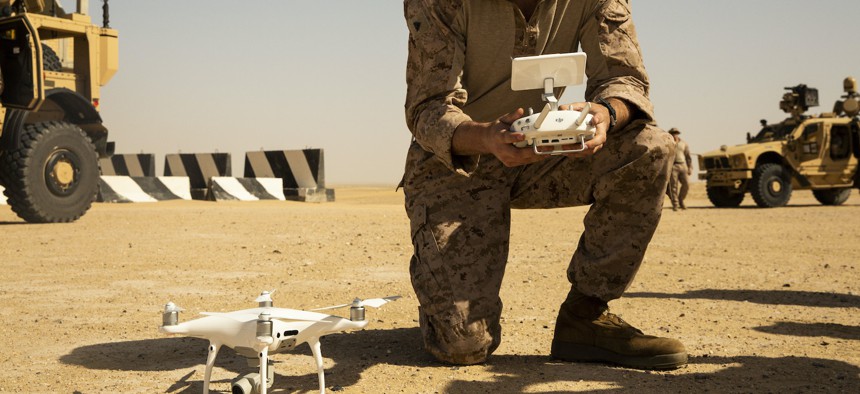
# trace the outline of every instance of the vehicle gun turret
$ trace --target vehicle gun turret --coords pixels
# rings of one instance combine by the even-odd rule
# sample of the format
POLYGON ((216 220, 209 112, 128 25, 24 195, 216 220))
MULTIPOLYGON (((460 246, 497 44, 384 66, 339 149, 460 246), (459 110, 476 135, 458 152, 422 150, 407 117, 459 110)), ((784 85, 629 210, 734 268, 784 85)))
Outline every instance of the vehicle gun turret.
POLYGON ((789 92, 785 93, 779 107, 783 111, 789 114, 795 119, 803 119, 803 114, 811 107, 819 106, 818 97, 818 89, 809 87, 805 84, 801 84, 793 87, 785 87, 789 92))

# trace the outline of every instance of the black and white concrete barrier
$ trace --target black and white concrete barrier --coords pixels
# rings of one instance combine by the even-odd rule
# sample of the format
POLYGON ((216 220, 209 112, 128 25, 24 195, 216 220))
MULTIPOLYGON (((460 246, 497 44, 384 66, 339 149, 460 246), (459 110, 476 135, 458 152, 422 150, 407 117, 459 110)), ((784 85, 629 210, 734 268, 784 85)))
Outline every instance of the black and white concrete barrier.
POLYGON ((120 176, 100 176, 99 192, 97 198, 98 202, 120 203, 137 202, 152 202, 172 200, 192 200, 189 177, 142 177, 120 176))
POLYGON ((231 176, 231 159, 229 153, 208 153, 188 154, 183 153, 179 154, 169 154, 165 156, 165 163, 164 176, 182 176, 190 178, 191 197, 196 200, 210 200, 212 199, 208 194, 209 184, 211 177, 227 177, 231 176))
POLYGON ((224 177, 214 177, 210 179, 209 198, 216 201, 232 201, 285 200, 282 185, 282 180, 277 178, 246 178, 224 177))
POLYGON ((334 201, 335 197, 334 190, 325 188, 324 163, 323 149, 305 149, 303 150, 262 151, 246 152, 244 174, 245 178, 281 178, 283 182, 283 190, 286 200, 313 202, 321 202, 334 201))
POLYGON ((155 169, 155 154, 115 154, 107 158, 101 158, 99 161, 101 175, 110 176, 154 177, 156 176, 155 169))

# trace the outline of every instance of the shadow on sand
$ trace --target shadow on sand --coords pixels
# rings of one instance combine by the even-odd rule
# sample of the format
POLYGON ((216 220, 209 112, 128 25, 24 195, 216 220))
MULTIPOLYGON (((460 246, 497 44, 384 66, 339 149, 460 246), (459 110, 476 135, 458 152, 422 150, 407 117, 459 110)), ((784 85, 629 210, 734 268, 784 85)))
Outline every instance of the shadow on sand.
POLYGON ((624 294, 624 298, 662 298, 685 299, 704 299, 734 301, 741 301, 772 305, 792 305, 812 307, 831 307, 835 308, 860 307, 860 295, 819 292, 775 290, 771 291, 761 290, 735 290, 705 289, 676 294, 669 293, 633 292, 624 294))
MULTIPOLYGON (((470 376, 471 368, 446 366, 436 363, 421 349, 420 334, 417 328, 370 330, 326 336, 323 342, 323 354, 336 363, 326 371, 328 389, 335 391, 356 384, 365 370, 379 363, 413 368, 415 384, 426 378, 421 371, 444 371, 450 376, 443 393, 485 393, 548 392, 546 384, 555 384, 566 388, 555 392, 583 391, 590 388, 618 392, 775 392, 779 391, 804 392, 848 392, 860 386, 859 367, 840 361, 800 357, 771 358, 751 356, 725 357, 692 357, 690 364, 711 364, 712 373, 684 373, 684 369, 666 373, 634 370, 591 364, 577 364, 552 361, 548 356, 496 355, 484 367, 492 378, 470 376)), ((166 393, 199 393, 202 389, 202 373, 207 341, 184 338, 166 338, 101 344, 82 347, 61 358, 62 362, 94 369, 137 371, 168 371, 192 369, 180 379, 163 385, 166 393)), ((308 364, 308 373, 300 376, 286 376, 278 374, 276 365, 275 385, 270 392, 279 393, 300 391, 315 392, 319 385, 312 365, 308 364)), ((250 371, 244 361, 226 348, 217 361, 218 366, 239 374, 250 371)), ((308 347, 303 345, 297 349, 296 354, 310 354, 308 347)), ((848 335, 855 339, 857 333, 849 331, 848 335)), ((790 333, 791 328, 776 328, 790 333)), ((421 387, 415 386, 415 392, 421 392, 421 387)))

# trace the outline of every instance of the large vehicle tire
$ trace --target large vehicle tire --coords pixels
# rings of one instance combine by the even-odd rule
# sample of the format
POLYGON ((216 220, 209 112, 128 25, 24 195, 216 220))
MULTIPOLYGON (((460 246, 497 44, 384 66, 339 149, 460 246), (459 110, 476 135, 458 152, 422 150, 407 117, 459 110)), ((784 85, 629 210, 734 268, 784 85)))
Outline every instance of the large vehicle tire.
POLYGON ((843 205, 851 195, 851 188, 835 188, 831 189, 813 190, 813 194, 817 201, 824 205, 833 206, 843 205))
POLYGON ((81 129, 75 125, 65 122, 50 121, 25 126, 21 138, 21 149, 5 151, 0 156, 0 176, 3 180, 8 204, 20 217, 29 222, 38 223, 71 222, 83 215, 90 207, 98 191, 99 179, 98 157, 93 145, 81 129))
POLYGON ((785 206, 788 202, 791 196, 792 188, 790 177, 788 172, 782 165, 774 163, 766 163, 757 167, 753 172, 753 176, 750 183, 749 189, 750 193, 758 206, 768 208, 785 206))
POLYGON ((745 198, 745 194, 742 192, 738 192, 728 187, 707 186, 706 190, 708 198, 715 207, 722 208, 729 208, 738 207, 745 198))
POLYGON ((42 43, 43 63, 43 67, 44 71, 62 71, 62 64, 59 57, 54 50, 50 47, 42 43))

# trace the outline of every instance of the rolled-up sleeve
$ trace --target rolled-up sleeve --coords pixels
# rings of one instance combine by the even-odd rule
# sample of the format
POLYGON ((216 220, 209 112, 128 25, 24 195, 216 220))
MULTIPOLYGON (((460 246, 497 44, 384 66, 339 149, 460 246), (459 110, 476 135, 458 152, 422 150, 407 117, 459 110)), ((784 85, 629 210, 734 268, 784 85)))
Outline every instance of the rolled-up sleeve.
POLYGON ((477 163, 474 158, 459 157, 452 154, 452 142, 454 131, 463 122, 472 119, 462 111, 468 97, 461 83, 465 53, 465 38, 460 28, 462 1, 404 0, 405 19, 409 30, 408 54, 406 75, 407 89, 405 112, 408 127, 415 139, 422 148, 432 153, 454 172, 469 173, 477 163))
POLYGON ((592 17, 586 17, 580 35, 581 39, 580 44, 588 56, 587 65, 588 83, 585 95, 587 100, 592 101, 598 98, 618 98, 639 109, 638 117, 650 121, 654 121, 653 106, 649 98, 649 83, 631 14, 629 0, 598 0, 592 17))

